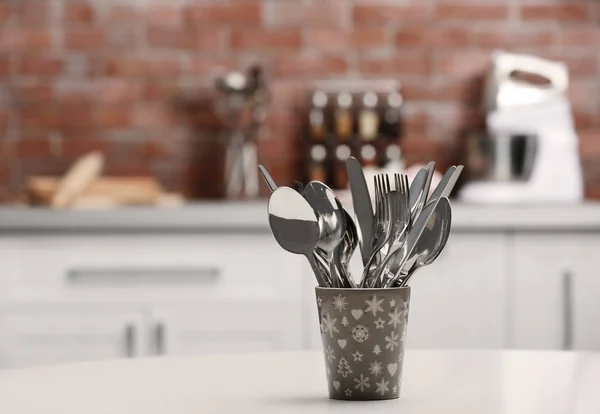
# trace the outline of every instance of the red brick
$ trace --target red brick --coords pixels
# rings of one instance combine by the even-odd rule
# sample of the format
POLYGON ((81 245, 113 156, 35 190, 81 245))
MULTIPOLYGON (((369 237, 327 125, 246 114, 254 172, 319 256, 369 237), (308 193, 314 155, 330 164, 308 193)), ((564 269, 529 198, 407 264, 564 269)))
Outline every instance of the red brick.
POLYGON ((426 135, 428 118, 426 113, 421 111, 410 111, 404 113, 404 128, 406 136, 409 140, 412 137, 420 137, 426 135))
POLYGON ((153 48, 178 49, 183 49, 209 51, 218 52, 223 46, 221 31, 217 28, 209 28, 199 29, 191 27, 177 27, 150 25, 147 30, 147 45, 153 48))
POLYGON ((398 57, 378 59, 379 58, 367 58, 359 60, 359 69, 362 74, 367 75, 389 75, 393 76, 412 75, 418 75, 425 76, 430 73, 430 60, 426 53, 405 53, 398 57))
POLYGON ((30 52, 47 50, 51 48, 52 44, 52 33, 46 29, 40 29, 8 28, 0 31, 0 52, 19 52, 23 51, 30 52))
POLYGON ((107 33, 108 38, 107 43, 111 50, 126 50, 128 51, 140 46, 137 45, 136 26, 129 26, 120 26, 111 28, 107 33))
POLYGON ((15 142, 14 149, 15 154, 18 158, 27 157, 46 157, 52 152, 51 143, 50 139, 44 138, 37 139, 28 139, 26 140, 22 139, 15 142))
POLYGON ((140 98, 140 88, 138 84, 135 80, 112 78, 104 78, 102 79, 95 79, 93 82, 93 93, 95 101, 99 103, 132 103, 140 98))
POLYGON ((491 62, 490 52, 482 50, 480 51, 461 51, 455 52, 439 53, 434 56, 434 69, 437 74, 466 79, 482 74, 488 70, 491 62))
POLYGON ((234 7, 230 5, 211 1, 212 2, 190 5, 185 11, 185 17, 188 22, 195 24, 260 24, 261 20, 261 10, 260 3, 256 1, 247 1, 236 3, 234 7))
POLYGON ((4 23, 10 19, 12 17, 13 13, 13 8, 11 4, 7 3, 1 3, 0 6, 0 23, 4 23))
POLYGON ((163 80, 155 82, 147 82, 144 88, 142 93, 142 97, 144 101, 167 101, 172 99, 176 96, 179 89, 176 81, 170 80, 163 80))
POLYGON ((78 104, 88 104, 93 100, 92 89, 92 85, 88 82, 84 80, 68 79, 60 79, 62 80, 53 83, 54 98, 55 102, 61 104, 75 105, 78 104))
POLYGON ((273 79, 270 86, 271 97, 273 101, 282 106, 287 107, 292 107, 299 103, 303 103, 307 98, 307 92, 306 87, 302 81, 290 80, 273 79))
POLYGON ((397 46, 438 47, 444 46, 461 47, 467 46, 468 42, 468 31, 462 28, 441 28, 434 25, 428 27, 419 26, 411 27, 403 27, 398 30, 395 37, 395 42, 397 46))
POLYGON ((409 82, 403 83, 401 86, 401 92, 403 97, 406 102, 411 102, 427 101, 433 99, 433 89, 428 77, 421 79, 413 79, 409 82))
POLYGON ((168 157, 173 155, 173 151, 165 140, 158 140, 154 139, 142 142, 140 146, 140 154, 143 159, 152 159, 163 158, 168 157))
POLYGON ((65 32, 65 46, 69 49, 82 50, 102 48, 106 46, 108 37, 106 30, 98 27, 82 27, 80 28, 68 28, 65 32))
POLYGON ((592 26, 579 26, 575 27, 561 27, 559 36, 561 45, 567 48, 580 47, 578 48, 600 47, 600 27, 592 26))
POLYGON ((234 27, 231 37, 231 45, 234 50, 258 50, 263 51, 267 50, 288 49, 299 49, 301 45, 302 41, 299 29, 271 29, 267 30, 254 28, 243 28, 235 29, 234 27))
POLYGON ((47 26, 50 22, 51 8, 51 1, 27 0, 20 0, 16 5, 17 16, 19 21, 22 26, 33 27, 47 26))
POLYGON ((94 114, 94 125, 101 128, 116 128, 127 127, 131 125, 131 107, 128 105, 120 105, 117 104, 113 105, 104 105, 95 109, 94 114))
POLYGON ((571 78, 569 85, 569 93, 568 93, 573 109, 589 109, 591 108, 598 109, 598 102, 599 84, 593 79, 577 78, 575 79, 571 78))
POLYGON ((184 21, 183 18, 183 9, 179 4, 167 5, 160 4, 158 5, 149 4, 143 12, 143 17, 144 21, 150 24, 165 26, 175 26, 180 28, 184 21))
POLYGON ((542 20, 546 20, 566 22, 586 22, 591 20, 592 10, 590 6, 590 2, 575 0, 563 3, 554 2, 550 4, 526 4, 521 7, 521 18, 527 21, 542 20))
POLYGON ((67 23, 90 23, 94 21, 95 17, 95 11, 93 7, 90 3, 81 1, 81 2, 68 3, 65 5, 64 18, 67 23))
POLYGON ((347 69, 347 62, 343 57, 323 56, 300 56, 296 55, 288 56, 283 55, 277 57, 275 64, 275 74, 281 76, 293 76, 316 77, 328 76, 345 73, 347 69))
POLYGON ((508 18, 508 4, 481 4, 475 3, 443 2, 436 5, 436 17, 442 20, 465 20, 469 21, 476 20, 500 20, 508 18))
POLYGON ((10 56, 11 55, 2 55, 4 56, 0 56, 0 77, 6 77, 10 75, 12 71, 12 60, 10 56))
POLYGON ((174 119, 167 106, 163 104, 139 104, 132 109, 132 125, 138 127, 159 127, 173 125, 174 119))
POLYGON ((54 76, 58 75, 63 71, 64 63, 61 59, 55 58, 33 57, 24 57, 17 63, 17 72, 22 75, 54 76))
POLYGON ((593 125, 593 118, 588 111, 584 109, 585 110, 577 110, 573 111, 573 116, 574 120, 575 128, 579 131, 591 128, 593 125))
POLYGON ((591 77, 596 76, 598 72, 598 63, 596 57, 591 55, 588 53, 571 53, 571 49, 566 49, 557 53, 544 53, 543 56, 549 59, 564 62, 568 68, 570 77, 580 77, 584 76, 591 77))
POLYGON ((114 5, 109 8, 106 14, 106 20, 110 23, 130 23, 135 20, 139 18, 139 14, 135 7, 129 6, 124 6, 114 5))
POLYGON ((239 69, 237 61, 231 57, 225 57, 227 58, 220 57, 206 56, 204 57, 192 56, 188 67, 191 74, 216 77, 229 71, 239 69))
POLYGON ((555 31, 548 28, 528 28, 527 26, 518 29, 508 26, 488 26, 486 27, 478 28, 471 30, 471 44, 482 47, 491 48, 503 48, 508 49, 512 48, 525 47, 552 46, 558 41, 558 37, 555 31))
POLYGON ((579 150, 582 158, 595 159, 600 158, 600 131, 588 131, 578 133, 579 143, 579 150))
POLYGON ((88 135, 78 132, 76 136, 68 136, 63 139, 61 145, 63 155, 70 158, 73 157, 78 157, 93 151, 98 151, 106 153, 110 150, 111 146, 109 141, 102 139, 92 138, 88 135))
POLYGON ((406 22, 427 21, 433 19, 433 11, 430 5, 425 2, 416 2, 405 5, 392 5, 380 4, 376 5, 366 4, 359 4, 354 6, 353 13, 353 19, 355 23, 364 24, 397 24, 400 22, 406 22))
POLYGON ((31 103, 46 103, 52 99, 53 97, 52 89, 50 85, 45 83, 41 83, 38 81, 33 82, 19 82, 12 85, 14 95, 13 96, 16 102, 20 104, 31 103))
POLYGON ((348 2, 344 0, 320 0, 312 4, 300 1, 281 1, 271 2, 269 11, 272 15, 272 20, 271 25, 285 27, 293 26, 312 27, 322 27, 333 28, 342 26, 344 22, 344 16, 349 6, 348 2))
POLYGON ((180 61, 176 59, 136 59, 120 58, 118 59, 111 59, 106 64, 106 71, 107 75, 124 76, 168 76, 181 74, 182 66, 180 61))
POLYGON ((369 26, 367 27, 357 27, 351 30, 346 30, 327 28, 311 28, 305 31, 305 44, 311 48, 323 51, 338 51, 344 48, 358 49, 365 48, 375 48, 389 46, 387 30, 382 27, 375 27, 369 26))

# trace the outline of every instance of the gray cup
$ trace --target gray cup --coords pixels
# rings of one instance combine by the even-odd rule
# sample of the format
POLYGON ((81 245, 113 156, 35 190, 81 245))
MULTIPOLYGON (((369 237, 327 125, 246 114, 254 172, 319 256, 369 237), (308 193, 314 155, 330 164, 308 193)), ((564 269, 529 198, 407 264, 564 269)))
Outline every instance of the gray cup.
POLYGON ((404 351, 410 296, 410 287, 375 289, 341 289, 316 287, 316 296, 328 385, 330 398, 345 400, 381 400, 398 398, 400 394, 404 351))

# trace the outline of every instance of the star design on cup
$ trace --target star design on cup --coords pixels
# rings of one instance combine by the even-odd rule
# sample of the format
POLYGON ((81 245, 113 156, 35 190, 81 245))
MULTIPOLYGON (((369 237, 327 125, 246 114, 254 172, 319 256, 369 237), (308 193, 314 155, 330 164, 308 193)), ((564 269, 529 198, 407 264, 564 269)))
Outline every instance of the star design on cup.
POLYGON ((319 307, 323 306, 322 305, 322 299, 321 297, 317 297, 317 302, 319 307))
POLYGON ((351 390, 347 388, 345 391, 345 395, 347 396, 351 396, 352 394, 352 390, 351 390))
POLYGON ((351 355, 354 357, 354 361, 362 361, 363 354, 362 354, 358 351, 351 355))
POLYGON ((394 308, 396 305, 396 301, 393 299, 389 301, 389 304, 391 308, 394 308))
POLYGON ((383 329, 385 321, 380 318, 374 322, 375 324, 376 329, 383 329))

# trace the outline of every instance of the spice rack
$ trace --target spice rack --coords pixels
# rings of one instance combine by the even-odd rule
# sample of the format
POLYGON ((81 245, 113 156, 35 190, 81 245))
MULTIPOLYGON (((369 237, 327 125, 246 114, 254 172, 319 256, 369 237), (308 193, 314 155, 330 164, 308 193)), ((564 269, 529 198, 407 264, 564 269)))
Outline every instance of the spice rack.
POLYGON ((352 156, 359 160, 363 167, 382 167, 389 162, 401 160, 400 141, 403 135, 403 126, 402 111, 404 102, 399 83, 395 81, 355 81, 345 80, 319 82, 314 85, 307 98, 308 103, 305 118, 304 134, 306 146, 306 181, 318 180, 335 189, 345 189, 347 185, 347 177, 345 161, 348 157, 352 156))

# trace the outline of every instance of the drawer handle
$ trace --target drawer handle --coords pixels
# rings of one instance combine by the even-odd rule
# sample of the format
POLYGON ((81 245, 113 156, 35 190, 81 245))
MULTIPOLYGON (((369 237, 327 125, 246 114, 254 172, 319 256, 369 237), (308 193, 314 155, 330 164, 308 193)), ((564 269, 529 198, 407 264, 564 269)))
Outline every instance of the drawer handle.
POLYGON ((125 351, 125 356, 129 358, 133 357, 135 353, 135 326, 132 324, 127 324, 125 327, 125 345, 124 343, 125 351))
POLYGON ((163 323, 160 322, 155 325, 155 343, 156 355, 164 355, 165 353, 165 345, 164 340, 165 332, 165 328, 163 323))
POLYGON ((153 283, 162 282, 211 283, 215 282, 221 275, 221 269, 214 267, 171 267, 163 268, 159 267, 139 268, 118 268, 74 268, 67 271, 66 278, 70 283, 83 284, 88 283, 92 284, 113 283, 122 283, 131 282, 135 283, 146 282, 153 283))
POLYGON ((573 316, 572 299, 573 281, 571 272, 567 269, 563 274, 563 349, 568 350, 572 349, 573 343, 573 328, 572 324, 573 316))

